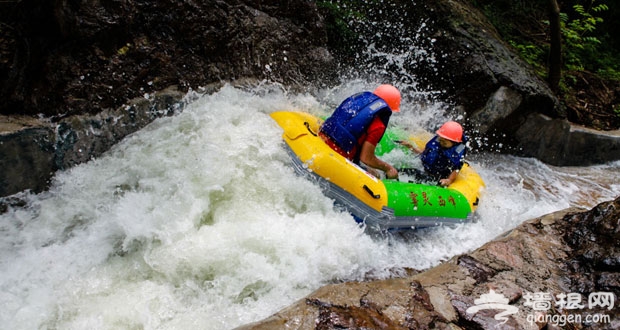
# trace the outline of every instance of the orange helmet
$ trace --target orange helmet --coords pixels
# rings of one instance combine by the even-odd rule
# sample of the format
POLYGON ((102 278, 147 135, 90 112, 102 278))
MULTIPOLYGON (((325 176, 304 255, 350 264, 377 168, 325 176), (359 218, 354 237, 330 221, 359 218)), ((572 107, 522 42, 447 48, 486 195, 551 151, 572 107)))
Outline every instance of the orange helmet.
POLYGON ((400 112, 401 95, 398 89, 392 85, 386 84, 382 84, 375 89, 373 93, 378 96, 385 101, 393 112, 400 112))
POLYGON ((458 123, 453 121, 448 121, 441 126, 436 132, 437 135, 444 138, 454 142, 462 142, 463 130, 462 126, 458 123))

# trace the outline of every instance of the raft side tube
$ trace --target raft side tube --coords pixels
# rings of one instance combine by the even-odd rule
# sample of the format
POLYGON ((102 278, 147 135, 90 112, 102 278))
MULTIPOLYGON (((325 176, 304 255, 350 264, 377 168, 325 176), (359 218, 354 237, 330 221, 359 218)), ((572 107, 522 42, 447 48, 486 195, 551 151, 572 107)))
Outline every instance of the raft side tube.
POLYGON ((467 218, 472 211, 468 200, 460 191, 444 187, 384 180, 384 183, 389 194, 389 200, 388 207, 392 208, 396 217, 405 216, 432 217, 441 217, 463 219, 467 218))
POLYGON ((270 115, 284 130, 284 134, 289 140, 294 140, 304 135, 310 134, 317 135, 321 122, 321 120, 307 113, 299 112, 277 111, 270 114, 270 115), (303 126, 299 126, 299 122, 304 122, 303 126))
POLYGON ((270 114, 284 130, 283 138, 288 146, 305 167, 307 171, 311 171, 341 188, 351 194, 356 196, 364 203, 379 212, 387 205, 388 195, 384 185, 381 181, 357 165, 342 156, 330 148, 317 134, 320 124, 316 117, 305 113, 289 112, 277 112, 270 114))
POLYGON ((368 230, 380 232, 383 231, 420 229, 423 228, 441 226, 451 226, 463 223, 469 221, 471 217, 463 218, 449 218, 436 216, 432 217, 414 216, 406 216, 396 217, 392 208, 384 207, 378 211, 365 204, 357 197, 315 173, 307 170, 307 166, 301 161, 290 147, 286 144, 285 148, 291 158, 293 167, 297 174, 319 184, 325 196, 334 200, 334 203, 342 207, 354 217, 356 221, 365 225, 368 230))

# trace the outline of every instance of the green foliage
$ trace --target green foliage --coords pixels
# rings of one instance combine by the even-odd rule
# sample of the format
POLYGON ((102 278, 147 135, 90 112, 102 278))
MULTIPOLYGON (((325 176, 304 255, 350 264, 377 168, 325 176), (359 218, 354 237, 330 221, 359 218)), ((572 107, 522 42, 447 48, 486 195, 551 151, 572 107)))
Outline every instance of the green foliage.
POLYGON ((607 79, 620 81, 620 66, 617 55, 609 51, 601 52, 601 46, 605 46, 602 41, 594 35, 597 25, 603 23, 603 19, 593 15, 609 10, 608 6, 604 4, 595 5, 593 0, 593 5, 588 12, 582 5, 575 5, 573 8, 579 17, 571 21, 566 20, 563 29, 566 47, 565 59, 567 69, 577 71, 588 70, 594 72, 607 79))
POLYGON ((594 5, 595 0, 590 10, 586 10, 583 5, 577 4, 572 7, 577 17, 571 20, 564 12, 560 16, 565 47, 564 58, 567 69, 574 71, 582 71, 586 69, 592 70, 598 64, 597 56, 598 47, 602 42, 593 34, 598 24, 603 22, 603 18, 593 15, 593 13, 599 13, 609 9, 605 4, 594 5))
POLYGON ((616 104, 613 109, 613 113, 618 117, 620 118, 620 104, 616 104))
POLYGON ((545 64, 546 62, 547 50, 542 48, 538 45, 526 41, 525 44, 521 44, 514 40, 508 40, 509 44, 515 48, 519 53, 522 59, 524 59, 528 64, 532 66, 537 74, 543 78, 546 74, 547 68, 545 64))
MULTIPOLYGON (((609 11, 611 6, 604 3, 615 0, 591 0, 588 7, 584 6, 580 0, 570 0, 562 2, 566 7, 560 15, 563 46, 564 83, 571 83, 570 71, 591 71, 609 79, 620 80, 620 53, 614 50, 610 31, 600 30, 604 25, 603 16, 609 11)), ((518 52, 523 59, 533 67, 538 75, 545 78, 548 59, 549 45, 547 39, 537 36, 544 36, 548 29, 546 2, 515 1, 497 0, 469 0, 476 6, 481 9, 502 35, 518 52)))
POLYGON ((357 33, 350 28, 350 21, 363 19, 363 14, 354 9, 355 1, 349 0, 329 0, 327 1, 318 1, 317 6, 326 17, 326 24, 330 46, 335 49, 346 50, 348 46, 354 44, 358 37, 357 33))
POLYGON ((597 74, 604 78, 612 80, 620 81, 620 71, 618 71, 618 69, 610 67, 607 67, 597 70, 597 74))

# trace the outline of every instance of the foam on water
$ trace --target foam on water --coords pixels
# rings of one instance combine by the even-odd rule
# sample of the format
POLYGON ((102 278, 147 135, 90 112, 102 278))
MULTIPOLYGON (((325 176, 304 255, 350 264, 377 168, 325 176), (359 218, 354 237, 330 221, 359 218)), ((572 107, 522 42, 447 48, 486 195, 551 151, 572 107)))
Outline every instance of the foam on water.
MULTIPOLYGON (((274 110, 301 109, 325 116, 349 92, 371 87, 355 82, 340 89, 324 91, 319 99, 306 95, 289 95, 273 84, 246 91, 227 86, 213 95, 200 97, 177 116, 160 119, 130 137, 96 160, 57 174, 49 192, 25 196, 29 204, 24 208, 11 209, 0 217, 0 319, 0 324, 9 329, 60 328, 64 329, 171 328, 225 329, 261 319, 328 283, 367 278, 385 278, 405 268, 425 269, 453 256, 473 249, 529 218, 574 205, 589 207, 620 194, 619 164, 585 168, 553 168, 531 159, 492 155, 476 155, 470 162, 488 183, 475 222, 454 228, 438 228, 395 237, 381 237, 364 233, 350 215, 335 208, 316 185, 295 175, 281 141, 281 130, 268 115, 274 110)), ((403 104, 403 114, 394 116, 391 123, 414 129, 434 125, 432 108, 403 104)), ((402 153, 388 156, 397 159, 411 156, 402 153)))

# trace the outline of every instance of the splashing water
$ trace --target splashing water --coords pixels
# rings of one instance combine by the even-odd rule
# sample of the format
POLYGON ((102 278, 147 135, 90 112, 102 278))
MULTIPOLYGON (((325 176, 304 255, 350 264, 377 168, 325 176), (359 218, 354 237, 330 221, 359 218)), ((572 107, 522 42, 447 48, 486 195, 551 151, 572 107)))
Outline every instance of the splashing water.
MULTIPOLYGON (((460 253, 471 250, 527 219, 570 206, 590 207, 620 194, 620 163, 584 168, 553 168, 531 159, 492 155, 478 155, 469 161, 488 183, 478 213, 477 222, 455 227, 420 231, 406 239, 374 237, 363 232, 349 214, 337 210, 316 185, 295 175, 281 141, 281 131, 268 113, 285 109, 301 109, 321 116, 330 113, 329 104, 351 90, 351 85, 323 93, 322 100, 308 95, 289 95, 273 85, 246 91, 226 86, 216 94, 200 97, 177 116, 159 119, 114 147, 102 157, 57 175, 49 192, 26 195, 27 207, 11 209, 0 217, 0 286, 0 324, 9 329, 55 328, 80 329, 144 328, 149 329, 187 328, 224 329, 262 319, 327 283, 368 278, 386 278, 406 268, 424 269, 460 253)), ((392 119, 391 125, 407 127, 422 114, 411 105, 404 104, 404 111, 392 119)))
MULTIPOLYGON (((179 115, 159 119, 121 142, 101 157, 56 175, 49 191, 39 194, 21 194, 28 204, 22 208, 11 208, 0 216, 0 324, 7 329, 57 328, 62 329, 227 329, 264 318, 326 284, 340 281, 391 277, 407 268, 425 269, 451 257, 476 248, 527 219, 571 206, 590 207, 620 195, 620 162, 593 167, 555 168, 530 159, 488 154, 473 155, 469 161, 488 184, 477 212, 477 221, 453 228, 439 227, 397 237, 371 236, 361 230, 350 215, 337 209, 314 184, 295 175, 282 144, 281 130, 268 114, 280 110, 301 110, 327 117, 345 97, 363 90, 372 90, 378 82, 394 82, 404 94, 402 112, 392 117, 390 124, 414 131, 421 129, 432 130, 447 119, 450 106, 437 101, 438 93, 419 86, 409 67, 422 66, 436 68, 426 21, 398 38, 394 48, 387 41, 394 30, 406 31, 408 18, 400 14, 389 20, 350 22, 357 27, 366 51, 358 60, 359 72, 348 73, 341 87, 319 91, 316 96, 288 94, 276 85, 263 85, 247 91, 226 86, 216 93, 198 98, 179 115)), ((410 156, 400 152, 386 156, 389 161, 399 162, 410 156)))

